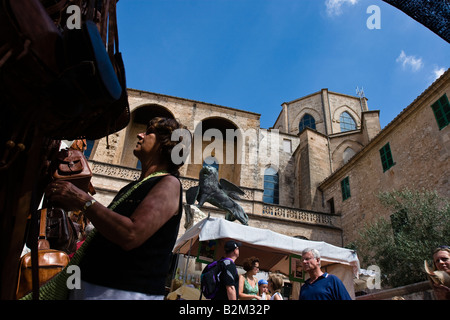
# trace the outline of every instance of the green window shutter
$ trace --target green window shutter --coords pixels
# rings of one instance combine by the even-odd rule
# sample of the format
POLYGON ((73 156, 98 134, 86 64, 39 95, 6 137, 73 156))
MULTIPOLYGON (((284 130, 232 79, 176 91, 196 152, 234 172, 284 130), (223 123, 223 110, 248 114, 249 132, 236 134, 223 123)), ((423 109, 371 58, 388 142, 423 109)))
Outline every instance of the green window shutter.
POLYGON ((345 177, 341 182, 341 187, 342 197, 343 201, 344 201, 349 198, 350 198, 351 195, 350 192, 349 177, 345 177))
POLYGON ((388 143, 379 150, 382 164, 383 170, 383 172, 387 171, 390 168, 395 164, 393 160, 392 154, 389 143, 388 143))
POLYGON ((450 106, 448 98, 446 94, 444 94, 441 98, 436 101, 431 107, 434 113, 438 126, 440 130, 447 126, 450 122, 450 106))

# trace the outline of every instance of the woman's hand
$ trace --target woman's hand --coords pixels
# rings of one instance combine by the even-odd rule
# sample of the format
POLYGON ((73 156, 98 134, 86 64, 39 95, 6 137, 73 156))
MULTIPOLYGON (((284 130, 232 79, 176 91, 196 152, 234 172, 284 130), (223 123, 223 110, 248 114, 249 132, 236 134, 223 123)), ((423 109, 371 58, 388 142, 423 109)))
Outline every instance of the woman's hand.
POLYGON ((86 202, 93 198, 88 194, 71 183, 67 181, 58 180, 60 181, 54 181, 48 185, 45 191, 45 196, 49 199, 51 203, 67 211, 74 211, 81 210, 84 206, 86 202))

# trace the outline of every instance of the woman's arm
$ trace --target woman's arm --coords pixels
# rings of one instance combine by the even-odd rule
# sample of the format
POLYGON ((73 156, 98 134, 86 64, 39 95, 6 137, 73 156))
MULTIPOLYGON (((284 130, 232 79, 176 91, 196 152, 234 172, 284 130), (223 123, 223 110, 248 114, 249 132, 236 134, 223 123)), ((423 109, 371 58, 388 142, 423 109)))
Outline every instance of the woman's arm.
POLYGON ((239 275, 239 298, 240 300, 244 300, 244 292, 243 294, 244 286, 244 282, 245 280, 243 275, 239 275))
MULTIPOLYGON (((180 183, 177 178, 169 175, 161 179, 152 189, 142 201, 130 217, 126 217, 119 214, 96 202, 85 211, 86 216, 100 233, 110 241, 119 245, 125 250, 130 250, 139 246, 149 238, 167 222, 170 218, 178 213, 179 209, 180 187, 180 183)), ((69 182, 63 181, 58 181, 49 185, 46 192, 51 201, 61 205, 62 208, 68 210, 78 210, 82 209, 86 202, 94 198, 90 195, 79 189, 69 182), (51 189, 56 189, 55 193, 51 189)))

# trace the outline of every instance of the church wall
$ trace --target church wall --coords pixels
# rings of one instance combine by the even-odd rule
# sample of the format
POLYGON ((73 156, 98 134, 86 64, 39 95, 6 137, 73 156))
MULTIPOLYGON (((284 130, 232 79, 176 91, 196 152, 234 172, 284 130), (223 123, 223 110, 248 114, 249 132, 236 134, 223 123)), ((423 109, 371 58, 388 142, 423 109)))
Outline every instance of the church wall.
POLYGON ((359 230, 367 223, 382 216, 388 218, 392 212, 382 206, 377 197, 377 193, 407 188, 417 190, 424 188, 437 191, 441 196, 450 197, 449 181, 450 163, 450 124, 439 130, 431 105, 435 102, 445 93, 450 97, 450 74, 446 73, 445 78, 437 82, 426 91, 407 108, 382 131, 358 154, 346 165, 329 177, 319 186, 324 194, 325 202, 333 198, 336 212, 342 216, 343 243, 346 244, 356 239, 359 230), (380 149, 389 143, 395 165, 384 172, 381 161, 380 149), (349 178, 351 197, 343 201, 341 186, 341 182, 345 177, 349 178))
POLYGON ((343 112, 348 112, 356 122, 357 129, 360 129, 361 125, 361 107, 359 98, 349 96, 341 94, 328 91, 327 97, 329 102, 330 107, 331 121, 332 125, 330 130, 329 128, 329 135, 335 134, 341 132, 340 123, 340 117, 343 112))
POLYGON ((316 130, 321 133, 327 135, 337 134, 341 132, 340 125, 340 116, 342 112, 346 111, 352 116, 356 123, 358 130, 361 126, 362 109, 367 112, 367 99, 363 97, 362 104, 359 98, 328 91, 328 89, 323 89, 320 91, 293 101, 284 103, 285 107, 274 125, 274 128, 282 128, 281 131, 295 134, 299 134, 299 123, 305 114, 309 114, 314 117, 316 124, 316 130), (287 112, 288 129, 284 127, 284 112, 287 112))
POLYGON ((300 134, 300 152, 296 154, 300 159, 300 175, 298 178, 300 182, 299 188, 300 186, 299 194, 300 200, 299 207, 303 209, 310 210, 323 211, 322 197, 317 188, 320 182, 322 182, 330 173, 330 156, 327 137, 313 130, 307 129, 300 134))
MULTIPOLYGON (((267 229, 291 236, 303 237, 310 240, 323 241, 340 246, 342 242, 341 239, 341 222, 339 218, 335 216, 316 213, 287 207, 265 204, 261 202, 263 189, 252 189, 243 187, 245 194, 238 202, 249 216, 249 225, 254 227, 267 229)), ((93 175, 92 182, 96 189, 95 199, 103 204, 108 205, 121 187, 138 178, 140 174, 139 170, 116 165, 107 164, 91 160, 89 162, 93 175)), ((201 209, 205 215, 211 214, 214 217, 224 218, 225 212, 207 203, 201 209)), ((198 181, 194 179, 181 177, 183 189, 183 200, 185 203, 185 193, 190 187, 198 185, 198 181)), ((179 237, 185 232, 185 227, 186 217, 184 211, 180 224, 179 237)))
MULTIPOLYGON (((284 206, 295 207, 296 189, 295 163, 294 152, 297 148, 299 144, 300 140, 298 136, 296 136, 280 133, 279 136, 280 141, 279 148, 279 163, 278 167, 279 179, 279 193, 280 195, 279 204, 284 206)), ((263 188, 263 185, 260 186, 263 188)))
POLYGON ((294 101, 289 103, 288 104, 288 112, 289 134, 299 134, 299 124, 301 120, 305 114, 309 114, 314 117, 316 125, 316 130, 324 135, 326 133, 325 122, 323 111, 322 100, 320 92, 319 92, 294 101))
POLYGON ((335 135, 329 139, 330 148, 330 152, 332 161, 331 166, 332 171, 334 171, 341 167, 346 161, 346 151, 349 147, 355 155, 359 151, 364 147, 363 141, 364 137, 360 131, 354 131, 351 133, 346 133, 335 135))
POLYGON ((369 142, 381 131, 381 127, 379 119, 379 110, 375 110, 373 111, 365 111, 362 116, 362 123, 361 127, 363 135, 363 144, 365 145, 369 142))
MULTIPOLYGON (((322 89, 322 90, 302 98, 283 104, 283 110, 274 127, 282 128, 285 111, 288 115, 287 119, 290 134, 299 135, 299 123, 306 114, 313 116, 315 121, 316 131, 319 135, 312 137, 312 133, 307 133, 310 137, 300 143, 300 147, 296 155, 297 167, 294 172, 297 180, 295 193, 299 199, 294 199, 293 204, 301 208, 313 210, 328 210, 322 198, 316 189, 320 182, 324 180, 330 173, 340 167, 354 154, 360 151, 367 142, 373 130, 369 128, 370 132, 363 132, 361 123, 363 111, 367 111, 367 99, 354 97, 322 89), (355 122, 356 127, 354 131, 341 132, 340 116, 344 112, 348 112, 355 122)), ((371 122, 367 124, 376 126, 378 117, 371 117, 371 122)))
MULTIPOLYGON (((226 120, 233 124, 228 128, 241 130, 245 132, 251 129, 255 132, 255 137, 259 132, 259 114, 201 102, 131 89, 128 89, 130 109, 133 118, 134 111, 144 106, 156 106, 164 109, 169 112, 192 132, 205 120, 217 118, 226 120)), ((106 137, 96 142, 95 151, 91 160, 99 161, 111 164, 132 167, 136 167, 137 159, 131 154, 137 140, 136 134, 145 129, 143 125, 131 122, 128 127, 114 134, 108 136, 108 147, 106 137)), ((217 150, 215 155, 219 156, 223 156, 220 170, 223 177, 237 184, 241 184, 248 187, 255 187, 259 184, 254 178, 250 179, 246 172, 243 174, 240 163, 226 163, 226 148, 224 143, 222 150, 217 150)), ((183 166, 181 170, 181 175, 193 178, 198 178, 198 174, 203 162, 202 156, 196 157, 193 150, 190 164, 183 166)), ((251 171, 258 171, 255 163, 251 163, 248 159, 244 159, 243 163, 249 167, 255 167, 251 171)), ((213 141, 202 141, 203 149, 213 141)), ((235 150, 235 154, 239 153, 235 150)))

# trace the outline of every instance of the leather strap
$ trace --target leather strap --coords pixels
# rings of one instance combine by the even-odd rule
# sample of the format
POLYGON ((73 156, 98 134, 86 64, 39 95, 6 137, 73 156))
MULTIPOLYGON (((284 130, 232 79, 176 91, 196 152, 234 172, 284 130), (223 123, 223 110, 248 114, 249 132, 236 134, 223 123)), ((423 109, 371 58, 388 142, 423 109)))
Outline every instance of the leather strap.
POLYGON ((38 246, 38 250, 43 250, 50 249, 50 245, 46 235, 47 217, 47 208, 44 208, 40 210, 40 218, 39 231, 38 246))
MULTIPOLYGON (((110 7, 110 0, 103 0, 102 8, 102 12, 101 25, 100 32, 102 39, 103 42, 106 48, 106 39, 108 23, 108 18, 109 10, 106 9, 110 7)), ((112 0, 114 1, 116 0, 112 0)))
POLYGON ((48 209, 45 208, 41 209, 40 218, 40 224, 39 239, 46 239, 46 230, 47 214, 47 210, 48 209))

